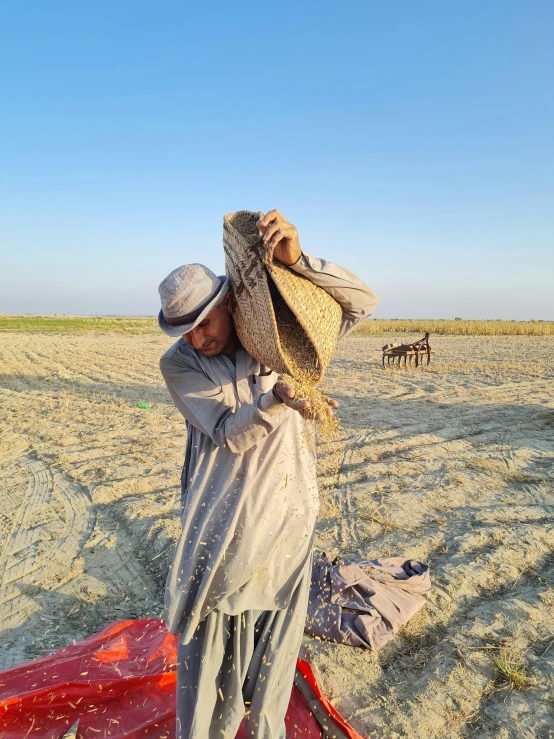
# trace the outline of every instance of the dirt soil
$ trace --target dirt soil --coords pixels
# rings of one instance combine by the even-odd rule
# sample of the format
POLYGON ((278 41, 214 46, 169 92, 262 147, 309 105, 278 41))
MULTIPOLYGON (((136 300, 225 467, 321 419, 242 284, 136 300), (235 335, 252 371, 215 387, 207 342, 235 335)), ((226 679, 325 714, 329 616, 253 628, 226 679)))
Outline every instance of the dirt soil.
MULTIPOLYGON (((403 337, 345 339, 327 373, 324 390, 339 401, 344 440, 321 451, 322 512, 316 544, 318 550, 345 557, 401 555, 430 563, 434 589, 427 605, 391 643, 378 653, 304 638, 303 652, 312 663, 324 691, 360 733, 381 737, 554 737, 554 362, 554 337, 432 337, 436 354, 429 368, 380 368, 380 346, 403 337), (518 652, 526 668, 527 686, 511 691, 494 664, 506 650, 518 652), (339 474, 325 472, 327 457, 340 455, 339 474)), ((113 620, 161 615, 164 584, 178 530, 178 488, 185 443, 184 425, 160 379, 157 360, 170 342, 157 335, 31 335, 0 333, 0 629, 0 670, 83 638, 113 620), (137 408, 140 400, 153 404, 149 411, 137 408)))

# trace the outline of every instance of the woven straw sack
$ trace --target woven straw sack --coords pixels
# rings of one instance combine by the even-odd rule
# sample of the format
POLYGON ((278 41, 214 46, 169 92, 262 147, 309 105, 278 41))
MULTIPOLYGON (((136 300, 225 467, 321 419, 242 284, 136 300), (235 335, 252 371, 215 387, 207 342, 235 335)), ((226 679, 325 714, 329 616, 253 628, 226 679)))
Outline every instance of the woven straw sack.
POLYGON ((227 273, 235 298, 236 305, 233 318, 239 340, 246 350, 262 364, 281 374, 298 375, 308 373, 314 385, 320 382, 334 352, 338 338, 342 315, 341 307, 326 291, 278 262, 274 262, 272 250, 268 250, 261 239, 256 223, 264 214, 260 212, 240 211, 225 216, 223 241, 227 273))

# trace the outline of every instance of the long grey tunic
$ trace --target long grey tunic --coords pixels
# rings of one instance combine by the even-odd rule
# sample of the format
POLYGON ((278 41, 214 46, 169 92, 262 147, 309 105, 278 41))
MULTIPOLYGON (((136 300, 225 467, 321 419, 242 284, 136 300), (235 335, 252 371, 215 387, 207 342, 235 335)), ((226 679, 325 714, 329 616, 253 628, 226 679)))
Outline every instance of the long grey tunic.
MULTIPOLYGON (((215 609, 231 616, 246 610, 271 611, 287 608, 309 558, 318 508, 314 454, 306 443, 301 415, 278 401, 271 391, 278 375, 261 365, 242 348, 237 351, 235 366, 226 356, 205 357, 180 339, 162 356, 159 367, 176 406, 186 420, 187 442, 182 478, 181 518, 182 528, 166 584, 164 617, 170 633, 182 632, 181 641, 187 643, 202 620, 215 609)), ((340 337, 345 336, 357 323, 372 313, 378 302, 374 292, 348 270, 304 254, 292 268, 329 292, 341 304, 343 315, 340 337)))

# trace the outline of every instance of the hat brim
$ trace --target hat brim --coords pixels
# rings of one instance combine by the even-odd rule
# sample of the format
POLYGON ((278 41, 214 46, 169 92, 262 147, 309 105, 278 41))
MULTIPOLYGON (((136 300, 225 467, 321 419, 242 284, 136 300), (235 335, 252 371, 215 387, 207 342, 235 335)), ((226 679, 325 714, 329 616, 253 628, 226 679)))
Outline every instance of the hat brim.
POLYGON ((216 307, 220 304, 229 292, 229 283, 228 278, 220 275, 220 280, 224 283, 221 289, 214 298, 204 309, 194 321, 189 323, 176 326, 168 324, 161 309, 158 316, 158 324, 160 329, 167 335, 171 337, 180 337, 193 329, 216 307))

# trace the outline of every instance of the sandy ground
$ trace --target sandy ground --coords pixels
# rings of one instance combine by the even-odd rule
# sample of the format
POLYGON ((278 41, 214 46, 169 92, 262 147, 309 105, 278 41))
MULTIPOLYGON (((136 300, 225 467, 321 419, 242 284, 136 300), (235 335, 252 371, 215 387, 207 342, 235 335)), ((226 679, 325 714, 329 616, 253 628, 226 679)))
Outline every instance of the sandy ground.
MULTIPOLYGON (((378 737, 554 737, 554 494, 552 472, 554 457, 554 338, 433 338, 437 355, 428 369, 381 369, 378 348, 395 337, 349 339, 343 342, 325 380, 325 391, 338 399, 345 440, 332 451, 340 454, 339 474, 321 473, 322 512, 316 545, 330 555, 355 556, 403 555, 430 563, 434 586, 428 605, 380 654, 305 638, 303 650, 314 666, 324 690, 360 732, 378 737), (524 691, 510 692, 495 681, 494 659, 505 646, 521 651, 534 679, 524 691)), ((27 660, 88 635, 111 620, 160 615, 165 579, 178 529, 178 486, 184 446, 184 427, 161 382, 157 360, 169 342, 158 336, 0 334, 0 462, 0 669, 27 660), (140 400, 153 404, 151 410, 139 410, 140 400)), ((322 449, 323 467, 330 450, 322 449)))

